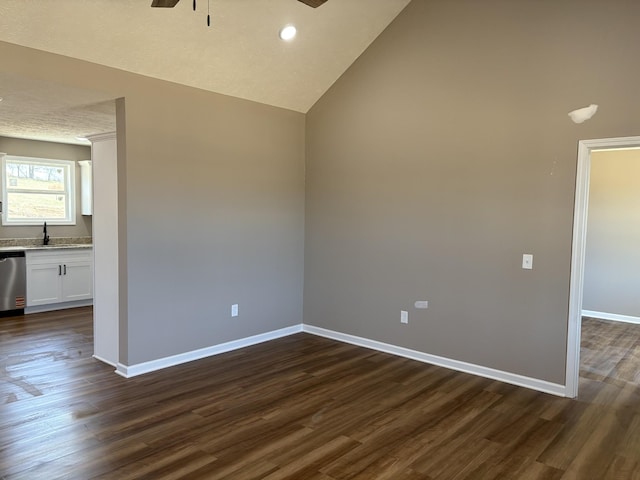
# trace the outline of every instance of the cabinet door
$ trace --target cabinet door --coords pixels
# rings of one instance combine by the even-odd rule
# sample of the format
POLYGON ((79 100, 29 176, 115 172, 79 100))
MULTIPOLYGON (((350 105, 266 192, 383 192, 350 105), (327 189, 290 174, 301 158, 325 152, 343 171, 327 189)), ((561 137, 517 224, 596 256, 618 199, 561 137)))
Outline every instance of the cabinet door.
POLYGON ((70 262, 62 265, 63 272, 62 279, 62 301, 74 301, 93 298, 93 283, 92 264, 89 262, 83 262, 70 262))
POLYGON ((27 306, 34 306, 50 304, 59 302, 61 298, 61 271, 58 264, 44 264, 40 265, 29 265, 27 270, 27 306))

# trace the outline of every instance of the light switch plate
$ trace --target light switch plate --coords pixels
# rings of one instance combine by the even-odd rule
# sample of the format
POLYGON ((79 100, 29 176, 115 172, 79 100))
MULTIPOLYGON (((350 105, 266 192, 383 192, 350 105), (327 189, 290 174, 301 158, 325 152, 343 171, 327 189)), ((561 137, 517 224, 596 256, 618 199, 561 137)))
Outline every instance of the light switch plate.
POLYGON ((522 264, 522 268, 525 269, 532 269, 533 267, 533 255, 531 254, 523 254, 522 264))
POLYGON ((231 316, 233 317, 237 317, 239 313, 239 305, 237 304, 233 304, 231 307, 231 316))
POLYGON ((401 323, 408 324, 408 311, 401 310, 401 323))

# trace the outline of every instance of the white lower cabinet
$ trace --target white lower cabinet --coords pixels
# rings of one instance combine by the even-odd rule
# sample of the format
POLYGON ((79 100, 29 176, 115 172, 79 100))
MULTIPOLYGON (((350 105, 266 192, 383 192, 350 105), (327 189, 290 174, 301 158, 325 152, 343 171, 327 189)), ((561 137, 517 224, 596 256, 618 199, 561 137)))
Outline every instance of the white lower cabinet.
MULTIPOLYGON (((51 305, 52 309, 60 308, 65 303, 91 300, 93 296, 93 257, 91 248, 82 248, 78 249, 54 249, 26 251, 27 275, 27 307, 37 307, 51 305)), ((73 306, 78 304, 69 304, 73 306)))
POLYGON ((72 301, 90 299, 93 297, 93 285, 92 262, 83 261, 70 261, 63 264, 62 297, 62 301, 72 301))
MULTIPOLYGON (((56 303, 61 302, 61 290, 60 292, 61 277, 59 274, 59 265, 56 261, 55 265, 41 264, 27 265, 27 307, 32 306, 56 303)), ((30 255, 27 254, 27 260, 30 255)))

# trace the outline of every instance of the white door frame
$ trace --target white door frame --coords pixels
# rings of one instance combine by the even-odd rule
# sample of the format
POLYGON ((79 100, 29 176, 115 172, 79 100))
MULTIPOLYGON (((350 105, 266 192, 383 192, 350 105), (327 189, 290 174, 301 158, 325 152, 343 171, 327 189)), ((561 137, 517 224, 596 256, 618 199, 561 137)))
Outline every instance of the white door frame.
POLYGON ((591 151, 640 147, 640 136, 636 137, 629 137, 587 140, 579 141, 574 213, 570 288, 567 345, 566 378, 566 386, 565 393, 567 397, 574 398, 578 396, 580 356, 581 325, 584 279, 584 271, 587 225, 591 156, 591 151))

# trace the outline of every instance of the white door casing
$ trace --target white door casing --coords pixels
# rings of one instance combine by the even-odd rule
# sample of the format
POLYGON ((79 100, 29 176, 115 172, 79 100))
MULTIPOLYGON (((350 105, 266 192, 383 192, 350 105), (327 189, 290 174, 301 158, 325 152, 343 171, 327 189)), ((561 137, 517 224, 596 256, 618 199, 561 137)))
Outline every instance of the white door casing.
POLYGON ((640 147, 640 137, 627 137, 589 140, 579 141, 574 211, 573 233, 570 286, 567 341, 566 382, 566 396, 572 398, 578 395, 580 356, 581 322, 583 297, 585 259, 590 175, 591 163, 591 152, 595 150, 604 150, 640 147))

